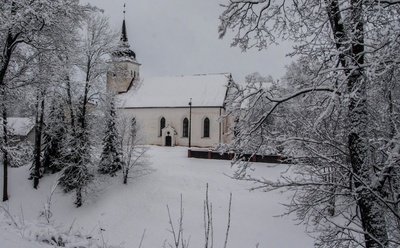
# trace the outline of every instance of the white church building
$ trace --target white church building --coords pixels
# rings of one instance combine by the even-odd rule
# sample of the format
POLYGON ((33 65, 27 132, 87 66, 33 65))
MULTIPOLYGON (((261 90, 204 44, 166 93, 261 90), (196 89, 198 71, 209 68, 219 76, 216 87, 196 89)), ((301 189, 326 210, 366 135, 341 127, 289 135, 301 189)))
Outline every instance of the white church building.
POLYGON ((227 135, 230 124, 229 118, 221 118, 226 115, 225 102, 228 92, 228 87, 232 79, 229 73, 163 77, 140 78, 140 63, 136 60, 136 55, 130 48, 127 37, 125 21, 123 19, 121 39, 117 49, 112 54, 112 62, 107 75, 107 91, 115 93, 120 115, 127 119, 136 121, 146 138, 146 143, 151 145, 201 147, 213 147, 220 143, 230 142, 231 137, 227 135))

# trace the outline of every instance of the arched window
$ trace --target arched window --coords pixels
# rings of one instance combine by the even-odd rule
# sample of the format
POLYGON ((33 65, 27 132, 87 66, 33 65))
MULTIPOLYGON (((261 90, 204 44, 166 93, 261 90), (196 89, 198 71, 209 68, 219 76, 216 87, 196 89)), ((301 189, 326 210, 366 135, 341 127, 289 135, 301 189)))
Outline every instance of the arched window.
POLYGON ((189 126, 189 122, 187 118, 184 118, 183 123, 183 130, 182 137, 188 137, 189 126))
POLYGON ((162 130, 165 126, 166 121, 164 117, 163 116, 160 120, 160 123, 159 136, 162 136, 162 130))
POLYGON ((203 137, 210 137, 210 122, 209 118, 206 117, 204 120, 203 127, 203 137))

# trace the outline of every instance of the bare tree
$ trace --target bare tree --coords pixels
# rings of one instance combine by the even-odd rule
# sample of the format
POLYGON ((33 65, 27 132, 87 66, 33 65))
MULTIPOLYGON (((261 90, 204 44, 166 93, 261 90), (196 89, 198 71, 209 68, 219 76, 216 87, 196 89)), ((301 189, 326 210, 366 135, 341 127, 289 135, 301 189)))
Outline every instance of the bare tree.
MULTIPOLYGON (((397 131, 383 135, 386 126, 381 111, 373 112, 375 102, 383 98, 376 93, 377 85, 387 85, 389 81, 383 80, 382 76, 398 70, 398 38, 400 31, 398 26, 400 1, 363 1, 336 0, 305 2, 252 1, 240 0, 228 2, 221 16, 220 34, 222 38, 230 28, 237 31, 232 44, 239 46, 244 50, 254 47, 265 49, 278 38, 290 39, 298 43, 291 55, 299 55, 308 72, 308 80, 299 82, 297 90, 288 91, 279 95, 272 95, 267 89, 259 88, 255 96, 266 101, 265 108, 254 122, 246 122, 249 127, 241 130, 239 137, 245 139, 251 134, 260 130, 270 117, 286 111, 298 103, 304 118, 281 120, 289 125, 281 127, 275 140, 280 141, 292 159, 292 163, 305 165, 298 171, 300 180, 285 178, 281 181, 274 182, 253 178, 265 190, 287 187, 296 191, 301 190, 305 197, 293 202, 289 207, 299 214, 302 220, 318 224, 323 227, 317 244, 322 247, 334 247, 345 245, 371 247, 394 247, 399 245, 400 240, 397 232, 388 218, 399 220, 398 201, 398 189, 395 185, 393 196, 392 180, 397 182, 399 177, 398 168, 399 135, 397 131), (339 210, 338 203, 342 205, 341 216, 344 223, 339 223, 328 217, 317 205, 318 200, 323 203, 336 202, 335 210, 339 210), (306 199, 312 200, 313 204, 307 204, 306 199), (302 125, 308 128, 293 129, 302 125), (351 206, 355 206, 357 211, 352 210, 351 206), (332 199, 335 195, 340 199, 332 199), (344 202, 342 196, 347 196, 344 202), (323 195, 313 194, 317 192, 323 195)), ((392 107, 390 121, 394 126, 398 126, 397 114, 392 107)), ((237 92, 244 100, 248 92, 237 86, 237 92)), ((399 104, 392 99, 386 102, 385 108, 399 104)), ((244 168, 238 176, 246 179, 244 168)), ((286 115, 287 118, 300 115, 286 115)))
POLYGON ((190 236, 187 240, 184 236, 184 229, 183 227, 184 223, 183 221, 184 217, 183 198, 181 194, 180 203, 180 213, 178 221, 178 228, 176 231, 172 220, 170 210, 168 204, 167 207, 170 228, 168 231, 172 234, 173 238, 173 247, 171 244, 170 247, 181 248, 188 248, 190 243, 190 236))
POLYGON ((151 172, 151 168, 149 167, 150 161, 149 163, 147 152, 150 147, 143 145, 146 138, 141 130, 140 123, 139 124, 134 116, 129 120, 127 116, 122 116, 119 121, 120 131, 122 139, 121 140, 121 147, 123 147, 123 183, 126 184, 128 183, 128 178, 132 176, 132 170, 134 170, 134 177, 138 177, 151 172))
MULTIPOLYGON (((182 248, 188 248, 190 243, 190 236, 188 240, 184 236, 184 217, 183 198, 181 194, 180 201, 180 208, 178 222, 178 228, 176 229, 172 220, 170 210, 168 204, 167 207, 170 229, 167 230, 172 234, 173 240, 173 245, 169 244, 169 247, 182 248)), ((210 248, 214 247, 213 239, 214 239, 213 227, 212 208, 212 204, 209 198, 208 189, 208 183, 206 187, 204 203, 203 212, 204 220, 203 218, 204 232, 204 248, 210 248)), ((228 212, 227 229, 225 235, 225 239, 223 247, 225 248, 227 247, 229 234, 231 223, 232 192, 230 193, 230 197, 229 201, 228 212)), ((163 247, 167 247, 166 246, 165 242, 163 247)))

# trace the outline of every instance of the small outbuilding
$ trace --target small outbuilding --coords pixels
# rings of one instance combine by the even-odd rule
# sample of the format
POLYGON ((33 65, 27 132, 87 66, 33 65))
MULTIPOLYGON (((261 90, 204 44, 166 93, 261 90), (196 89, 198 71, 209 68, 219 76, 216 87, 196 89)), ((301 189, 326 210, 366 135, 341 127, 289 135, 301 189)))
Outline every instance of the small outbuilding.
POLYGON ((7 118, 9 136, 10 138, 10 142, 13 144, 29 141, 33 144, 35 140, 35 123, 31 118, 23 117, 11 117, 7 118))

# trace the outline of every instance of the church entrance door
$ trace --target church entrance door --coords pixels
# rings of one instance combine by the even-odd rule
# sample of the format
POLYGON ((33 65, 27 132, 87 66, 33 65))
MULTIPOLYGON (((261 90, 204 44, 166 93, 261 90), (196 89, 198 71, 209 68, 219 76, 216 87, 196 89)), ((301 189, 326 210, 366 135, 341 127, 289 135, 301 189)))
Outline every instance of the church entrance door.
POLYGON ((164 138, 166 138, 165 142, 165 146, 171 146, 172 144, 172 140, 171 136, 167 136, 164 138))

